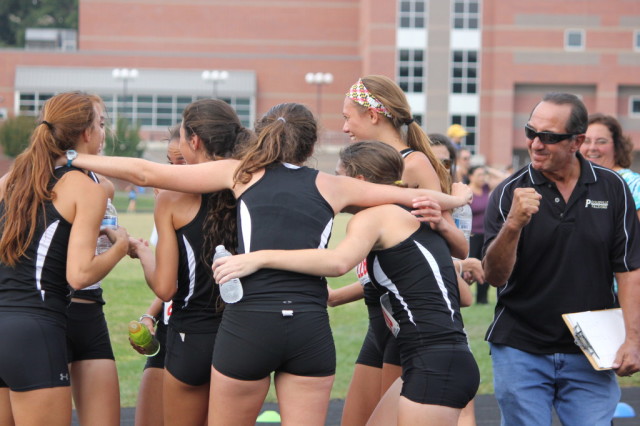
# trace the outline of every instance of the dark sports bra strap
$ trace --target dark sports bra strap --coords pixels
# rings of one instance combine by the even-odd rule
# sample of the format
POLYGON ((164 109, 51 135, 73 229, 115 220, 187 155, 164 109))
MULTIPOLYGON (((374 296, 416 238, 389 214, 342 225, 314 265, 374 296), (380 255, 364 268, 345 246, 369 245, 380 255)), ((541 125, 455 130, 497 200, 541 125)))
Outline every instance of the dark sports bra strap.
POLYGON ((407 149, 404 149, 399 152, 403 159, 407 157, 407 156, 415 151, 416 150, 409 148, 405 148, 407 149))

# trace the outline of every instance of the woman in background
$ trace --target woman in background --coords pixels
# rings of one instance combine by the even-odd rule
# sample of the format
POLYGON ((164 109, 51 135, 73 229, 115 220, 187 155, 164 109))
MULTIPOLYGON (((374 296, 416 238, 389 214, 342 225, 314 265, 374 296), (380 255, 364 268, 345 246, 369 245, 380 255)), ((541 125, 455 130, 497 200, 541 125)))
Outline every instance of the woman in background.
POLYGON ((632 162, 633 144, 630 138, 624 135, 620 124, 614 116, 599 114, 590 114, 585 139, 579 150, 583 156, 595 164, 615 170, 625 181, 629 187, 633 196, 637 212, 640 219, 640 174, 636 173, 629 169, 632 162))

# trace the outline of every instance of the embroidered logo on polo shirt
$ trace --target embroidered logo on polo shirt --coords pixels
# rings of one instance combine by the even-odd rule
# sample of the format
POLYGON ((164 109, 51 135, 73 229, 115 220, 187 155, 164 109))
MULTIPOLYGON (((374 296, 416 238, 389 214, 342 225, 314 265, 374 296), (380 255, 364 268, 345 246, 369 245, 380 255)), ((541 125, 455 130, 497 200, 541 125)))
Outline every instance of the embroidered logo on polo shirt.
POLYGON ((592 207, 590 208, 599 209, 607 209, 608 207, 608 201, 598 201, 587 199, 586 198, 585 208, 592 207))

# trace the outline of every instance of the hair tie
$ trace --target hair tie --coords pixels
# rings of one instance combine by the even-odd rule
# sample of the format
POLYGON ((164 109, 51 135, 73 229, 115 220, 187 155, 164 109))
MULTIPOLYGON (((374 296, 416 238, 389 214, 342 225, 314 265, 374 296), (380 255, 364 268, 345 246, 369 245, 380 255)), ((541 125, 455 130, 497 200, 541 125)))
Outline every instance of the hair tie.
POLYGON ((408 126, 415 122, 415 120, 412 116, 412 118, 408 120, 406 120, 404 124, 408 126))
POLYGON ((280 121, 281 121, 286 124, 286 122, 285 118, 281 116, 282 117, 278 117, 277 120, 280 121))
POLYGON ((405 183, 401 180, 396 180, 398 181, 394 181, 394 185, 399 186, 403 186, 404 184, 405 183))
POLYGON ((54 129, 52 124, 45 120, 42 120, 39 124, 39 125, 41 124, 45 124, 52 132, 53 130, 54 129))

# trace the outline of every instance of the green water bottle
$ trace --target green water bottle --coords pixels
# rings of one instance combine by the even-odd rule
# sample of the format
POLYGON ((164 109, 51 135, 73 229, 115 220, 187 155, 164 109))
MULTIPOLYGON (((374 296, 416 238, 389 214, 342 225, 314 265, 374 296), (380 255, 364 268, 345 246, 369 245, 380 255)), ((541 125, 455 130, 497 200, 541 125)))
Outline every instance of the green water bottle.
POLYGON ((142 347, 145 355, 148 357, 154 356, 160 351, 160 344, 156 337, 150 333, 149 329, 143 324, 138 321, 133 320, 128 324, 129 336, 132 342, 138 346, 142 347))

